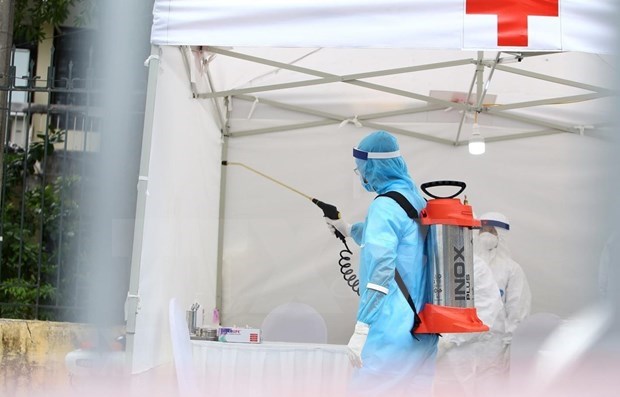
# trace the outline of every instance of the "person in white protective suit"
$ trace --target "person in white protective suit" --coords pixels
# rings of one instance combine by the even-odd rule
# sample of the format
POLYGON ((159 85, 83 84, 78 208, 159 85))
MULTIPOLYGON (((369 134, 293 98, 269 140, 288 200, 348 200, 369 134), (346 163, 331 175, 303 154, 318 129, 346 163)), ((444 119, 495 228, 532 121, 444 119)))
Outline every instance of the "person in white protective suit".
MULTIPOLYGON (((357 368, 352 375, 349 392, 355 396, 411 396, 422 397, 431 395, 438 335, 432 334, 413 334, 414 312, 397 283, 396 274, 400 276, 418 312, 422 310, 425 304, 432 301, 432 287, 424 251, 424 237, 421 226, 407 215, 404 209, 392 198, 379 195, 370 205, 364 222, 359 222, 352 225, 341 219, 335 221, 325 218, 332 231, 339 230, 343 235, 352 237, 361 248, 359 270, 360 281, 359 290, 360 295, 355 330, 348 344, 352 361, 357 368)), ((401 156, 396 138, 385 131, 377 131, 365 137, 353 151, 356 167, 362 185, 370 192, 375 192, 380 195, 392 191, 398 191, 419 212, 427 205, 409 174, 405 161, 401 156)))
POLYGON ((480 217, 481 227, 474 235, 474 252, 488 264, 493 274, 502 298, 506 321, 504 335, 493 335, 498 339, 497 343, 501 342, 504 349, 504 368, 507 375, 509 364, 510 344, 512 340, 512 334, 519 324, 529 315, 531 307, 531 291, 524 272, 519 264, 512 259, 506 241, 506 234, 510 229, 510 224, 506 216, 498 212, 487 212, 480 217))
POLYGON ((474 298, 475 306, 478 316, 489 328, 488 332, 466 333, 449 333, 443 334, 439 341, 434 386, 434 397, 441 397, 463 396, 467 397, 490 396, 498 395, 499 386, 498 381, 503 375, 505 362, 504 355, 504 347, 502 339, 505 331, 505 318, 504 307, 497 283, 489 266, 479 256, 474 256, 473 266, 474 272, 474 298))

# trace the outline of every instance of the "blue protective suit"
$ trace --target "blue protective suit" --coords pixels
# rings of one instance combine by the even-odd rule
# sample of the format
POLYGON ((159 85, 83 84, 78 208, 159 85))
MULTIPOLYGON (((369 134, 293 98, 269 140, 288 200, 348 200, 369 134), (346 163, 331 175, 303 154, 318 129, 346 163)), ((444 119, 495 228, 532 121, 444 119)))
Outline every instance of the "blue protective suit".
MULTIPOLYGON (((426 303, 432 301, 432 286, 424 254, 424 236, 418 223, 410 219, 397 202, 388 197, 379 197, 370 204, 365 221, 352 225, 351 236, 361 247, 359 271, 360 279, 360 299, 356 320, 369 325, 369 333, 362 352, 363 366, 353 376, 353 387, 357 394, 378 395, 382 393, 404 394, 413 396, 430 395, 438 336, 426 334, 416 334, 418 340, 414 339, 410 332, 413 322, 413 312, 397 285, 394 276, 397 268, 419 313, 426 303)), ((403 158, 399 156, 395 158, 362 160, 356 157, 356 163, 363 184, 380 194, 390 191, 397 191, 405 196, 419 213, 427 204, 409 175, 403 158)), ((363 139, 357 149, 368 152, 391 152, 399 150, 397 140, 385 131, 377 131, 363 139)))

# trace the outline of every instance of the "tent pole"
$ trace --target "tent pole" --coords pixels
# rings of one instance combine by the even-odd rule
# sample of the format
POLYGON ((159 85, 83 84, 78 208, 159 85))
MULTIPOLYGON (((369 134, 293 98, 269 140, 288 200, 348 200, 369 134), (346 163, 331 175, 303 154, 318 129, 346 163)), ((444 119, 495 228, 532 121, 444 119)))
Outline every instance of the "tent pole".
MULTIPOLYGON (((220 108, 220 104, 217 98, 212 98, 213 108, 213 112, 216 116, 216 120, 221 131, 223 131, 225 125, 228 132, 228 127, 229 123, 227 118, 226 123, 223 119, 222 112, 220 108)), ((210 71, 210 66, 211 65, 207 64, 206 69, 207 82, 208 82, 210 90, 214 92, 214 86, 212 78, 210 71)))
MULTIPOLYGON (((477 103, 476 110, 478 110, 478 107, 481 103, 482 99, 481 97, 483 92, 484 82, 484 67, 480 64, 476 71, 476 91, 477 103)), ((484 52, 479 50, 478 55, 479 62, 482 62, 484 52)))
MULTIPOLYGON (((347 118, 347 117, 326 112, 278 102, 266 99, 261 99, 260 102, 274 107, 312 115, 324 118, 325 120, 314 121, 305 123, 290 124, 281 126, 242 131, 229 132, 229 136, 234 137, 252 135, 275 132, 288 131, 295 129, 306 128, 340 123, 347 118)), ((406 130, 391 126, 389 127, 382 124, 370 122, 370 119, 380 117, 385 113, 376 113, 378 114, 359 115, 358 119, 364 126, 377 129, 382 129, 397 133, 445 144, 452 144, 452 141, 424 134, 406 130)), ((407 109, 398 111, 395 113, 408 114, 423 111, 434 110, 444 108, 437 105, 427 105, 427 106, 414 109, 407 109)), ((256 97, 242 95, 234 97, 244 100, 250 101, 256 99, 256 97)))
MULTIPOLYGON (((220 186, 219 209, 218 240, 216 278, 216 295, 215 304, 220 313, 220 320, 223 313, 222 301, 222 288, 223 280, 222 276, 223 262, 224 225, 225 215, 226 190, 227 174, 227 167, 220 167, 220 186)), ((233 99, 226 96, 225 101, 226 116, 221 129, 222 141, 222 146, 221 157, 222 161, 227 160, 228 152, 229 128, 229 122, 232 109, 232 103, 228 102, 233 99)))
POLYGON ((511 103, 513 104, 495 105, 489 108, 489 112, 495 114, 507 110, 525 108, 547 105, 565 104, 583 102, 606 97, 606 95, 599 93, 590 93, 588 94, 584 94, 550 98, 539 100, 511 103))
POLYGON ((590 91, 602 93, 609 97, 615 95, 614 89, 609 89, 602 87, 589 84, 586 84, 574 81, 551 76, 526 70, 519 69, 502 65, 497 65, 496 68, 498 70, 540 80, 582 89, 590 91))
POLYGON ((192 64, 193 59, 192 55, 192 51, 190 46, 180 46, 179 48, 182 56, 188 77, 190 85, 190 90, 195 98, 197 94, 196 78, 192 64))
POLYGON ((146 201, 148 185, 149 167, 155 103, 159 64, 160 48, 156 46, 151 46, 151 54, 144 64, 148 63, 148 76, 143 133, 139 175, 137 186, 138 191, 137 198, 132 252, 131 269, 128 293, 125 306, 126 328, 126 368, 133 373, 133 353, 135 340, 136 320, 140 307, 139 286, 145 214, 146 201))
MULTIPOLYGON (((508 119, 526 123, 542 127, 571 133, 575 133, 580 132, 575 128, 570 126, 564 125, 546 120, 525 116, 503 111, 495 111, 494 109, 490 109, 486 112, 491 113, 495 116, 508 119)), ((524 134, 522 136, 528 136, 530 135, 524 134)))
MULTIPOLYGON (((466 104, 469 105, 469 103, 475 82, 479 82, 478 83, 477 95, 480 95, 482 85, 483 73, 484 67, 482 63, 483 59, 483 51, 478 51, 477 56, 477 64, 476 69, 469 88, 466 100, 466 104)), ((454 143, 455 146, 459 146, 460 137, 466 116, 468 111, 463 110, 462 113, 457 131, 457 134, 454 143)))
POLYGON ((478 81, 477 92, 477 97, 478 101, 475 110, 479 113, 482 109, 483 100, 487 93, 490 83, 500 59, 501 52, 498 52, 496 56, 495 60, 492 66, 486 83, 482 84, 482 72, 480 76, 481 77, 478 81))

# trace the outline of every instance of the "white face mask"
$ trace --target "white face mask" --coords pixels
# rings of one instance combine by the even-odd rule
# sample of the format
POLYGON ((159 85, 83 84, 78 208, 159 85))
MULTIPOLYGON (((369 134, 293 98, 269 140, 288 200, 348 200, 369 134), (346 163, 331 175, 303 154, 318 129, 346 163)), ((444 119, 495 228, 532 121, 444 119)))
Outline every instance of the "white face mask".
POLYGON ((498 237, 492 234, 493 233, 484 232, 480 234, 478 239, 480 244, 480 245, 483 250, 491 250, 496 248, 498 244, 498 237))

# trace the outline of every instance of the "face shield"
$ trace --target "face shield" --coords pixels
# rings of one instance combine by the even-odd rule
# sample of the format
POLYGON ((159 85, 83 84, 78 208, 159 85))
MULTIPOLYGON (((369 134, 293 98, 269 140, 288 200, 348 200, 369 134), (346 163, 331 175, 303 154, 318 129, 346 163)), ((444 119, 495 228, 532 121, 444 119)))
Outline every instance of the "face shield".
POLYGON ((370 192, 376 191, 376 187, 372 185, 369 181, 367 170, 368 160, 381 160, 398 158, 401 156, 399 150, 388 152, 371 152, 362 150, 358 148, 353 148, 353 156, 357 165, 356 172, 360 178, 360 182, 365 189, 370 192))
POLYGON ((363 160, 374 159, 387 159, 394 158, 402 156, 401 155, 399 150, 388 152, 370 152, 358 149, 359 148, 353 148, 353 157, 357 159, 363 160))
POLYGON ((502 234, 509 230, 510 230, 510 225, 507 219, 503 214, 497 213, 488 213, 482 215, 480 218, 481 225, 476 239, 476 244, 478 247, 478 255, 485 257, 490 253, 492 254, 500 245, 503 240, 502 234))
POLYGON ((481 217, 481 229, 487 227, 500 228, 506 230, 510 230, 510 226, 507 220, 505 219, 501 220, 497 219, 490 219, 481 217))

